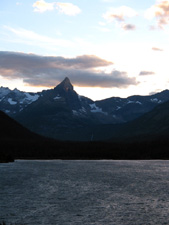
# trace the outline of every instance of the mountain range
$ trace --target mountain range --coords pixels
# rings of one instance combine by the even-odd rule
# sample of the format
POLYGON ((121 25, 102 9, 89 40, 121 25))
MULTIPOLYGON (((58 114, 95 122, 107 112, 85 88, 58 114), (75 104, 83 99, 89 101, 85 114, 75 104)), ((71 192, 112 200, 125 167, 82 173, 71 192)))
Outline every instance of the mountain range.
POLYGON ((159 93, 147 96, 131 96, 126 98, 114 97, 98 101, 94 101, 86 97, 78 95, 74 90, 73 86, 68 78, 65 78, 62 82, 53 89, 43 91, 36 93, 32 93, 22 92, 16 89, 12 90, 2 87, 0 89, 0 110, 4 112, 17 121, 25 127, 38 134, 60 140, 90 141, 97 140, 113 140, 121 138, 137 137, 138 136, 166 135, 169 130, 169 123, 168 119, 169 107, 169 90, 165 90, 159 93))

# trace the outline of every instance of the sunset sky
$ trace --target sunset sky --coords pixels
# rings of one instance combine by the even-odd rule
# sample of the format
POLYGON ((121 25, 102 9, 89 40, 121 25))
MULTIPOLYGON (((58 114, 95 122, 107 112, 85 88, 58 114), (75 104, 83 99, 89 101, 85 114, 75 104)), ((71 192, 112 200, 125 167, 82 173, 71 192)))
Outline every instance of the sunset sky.
POLYGON ((30 0, 0 0, 0 86, 8 87, 11 89, 15 88, 26 91, 38 91, 56 86, 61 81, 66 77, 69 77, 77 92, 81 95, 94 99, 102 99, 115 96, 126 97, 132 95, 146 95, 166 89, 169 89, 169 0, 93 0, 89 1, 83 0, 62 0, 58 1, 30 0))

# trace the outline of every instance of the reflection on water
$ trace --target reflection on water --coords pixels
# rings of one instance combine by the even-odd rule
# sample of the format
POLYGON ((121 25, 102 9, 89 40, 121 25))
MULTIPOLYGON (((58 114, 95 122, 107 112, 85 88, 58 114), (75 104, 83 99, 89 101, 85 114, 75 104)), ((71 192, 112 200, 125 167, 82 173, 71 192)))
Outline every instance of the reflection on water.
POLYGON ((8 164, 0 164, 0 221, 21 223, 29 225, 81 225, 79 224, 88 225, 127 225, 156 224, 160 225, 169 224, 169 161, 63 161, 60 160, 56 161, 18 161, 8 164))

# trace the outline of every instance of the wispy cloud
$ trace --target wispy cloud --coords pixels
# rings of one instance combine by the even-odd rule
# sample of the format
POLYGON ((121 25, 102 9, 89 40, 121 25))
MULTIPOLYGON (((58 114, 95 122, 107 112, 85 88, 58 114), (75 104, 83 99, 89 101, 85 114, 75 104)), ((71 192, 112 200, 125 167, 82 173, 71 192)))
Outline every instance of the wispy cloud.
POLYGON ((67 15, 74 16, 80 13, 81 11, 79 7, 75 5, 74 5, 71 3, 58 3, 60 2, 56 3, 57 5, 58 10, 62 13, 66 14, 67 15))
POLYGON ((69 40, 67 40, 56 38, 52 38, 47 36, 41 35, 33 31, 21 28, 13 28, 8 26, 4 26, 5 29, 9 31, 14 36, 11 36, 11 42, 18 42, 26 44, 31 45, 39 46, 45 48, 45 46, 48 48, 52 47, 53 48, 58 46, 65 47, 72 47, 76 44, 75 43, 69 40))
POLYGON ((22 79, 27 85, 53 87, 66 76, 70 78, 75 85, 85 87, 83 86, 92 87, 119 87, 117 88, 127 87, 130 85, 136 85, 137 83, 135 78, 128 77, 127 73, 122 71, 114 70, 108 74, 99 70, 99 67, 105 67, 113 64, 113 63, 100 58, 95 56, 87 55, 79 56, 75 58, 53 57, 48 57, 30 54, 19 53, 13 52, 0 52, 0 75, 5 78, 12 79, 22 79))
POLYGON ((126 17, 127 18, 133 17, 137 15, 137 12, 133 9, 129 7, 125 6, 120 6, 122 7, 114 8, 110 8, 103 16, 103 18, 107 20, 109 22, 111 22, 115 20, 120 22, 125 21, 126 17))
POLYGON ((43 12, 56 9, 57 10, 60 12, 70 16, 74 16, 80 13, 81 11, 81 9, 77 6, 71 3, 54 2, 50 3, 46 2, 43 0, 38 0, 40 1, 36 1, 33 5, 35 13, 36 12, 38 12, 43 13, 43 12))
POLYGON ((155 72, 151 71, 142 71, 138 74, 141 76, 148 75, 155 75, 155 72))
POLYGON ((132 24, 122 24, 122 28, 125 30, 135 30, 136 28, 136 26, 132 24))
POLYGON ((155 51, 163 51, 163 49, 155 47, 152 47, 152 50, 155 51))
POLYGON ((43 0, 38 0, 40 1, 36 1, 33 5, 35 13, 36 12, 41 12, 42 13, 49 10, 54 10, 54 8, 55 2, 51 3, 48 3, 43 0))
POLYGON ((120 6, 122 7, 114 8, 110 8, 104 15, 103 13, 103 17, 108 23, 116 21, 121 24, 122 29, 127 30, 135 30, 136 28, 136 26, 132 24, 126 24, 125 22, 127 18, 135 17, 137 14, 137 12, 133 9, 129 7, 125 6, 120 6))
POLYGON ((151 19, 156 18, 157 22, 157 24, 158 28, 163 29, 165 25, 168 25, 169 23, 169 0, 163 0, 161 1, 157 1, 157 3, 150 8, 145 12, 145 17, 149 19, 151 19))

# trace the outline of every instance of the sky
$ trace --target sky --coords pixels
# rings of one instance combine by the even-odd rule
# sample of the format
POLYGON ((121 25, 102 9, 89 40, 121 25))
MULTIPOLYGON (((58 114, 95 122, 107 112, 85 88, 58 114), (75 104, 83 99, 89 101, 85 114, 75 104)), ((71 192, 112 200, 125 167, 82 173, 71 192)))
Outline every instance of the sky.
POLYGON ((95 100, 103 99, 116 96, 121 97, 127 97, 133 95, 149 95, 169 88, 169 7, 169 0, 94 0, 90 1, 82 0, 63 0, 57 1, 47 0, 0 0, 0 86, 7 87, 11 89, 16 88, 23 91, 35 92, 54 87, 62 81, 65 77, 69 77, 70 81, 74 86, 75 91, 80 94, 95 100))

